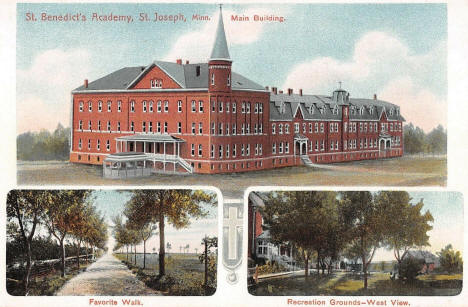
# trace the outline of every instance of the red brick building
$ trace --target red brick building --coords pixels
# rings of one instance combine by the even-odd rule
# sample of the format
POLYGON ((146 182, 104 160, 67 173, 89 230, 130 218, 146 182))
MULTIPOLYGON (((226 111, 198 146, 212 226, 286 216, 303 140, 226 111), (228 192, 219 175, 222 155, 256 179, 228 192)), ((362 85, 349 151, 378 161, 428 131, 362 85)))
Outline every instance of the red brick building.
POLYGON ((217 173, 247 171, 302 164, 323 163, 401 156, 403 152, 402 143, 402 118, 398 106, 376 99, 355 99, 342 89, 335 90, 331 96, 304 95, 301 90, 295 94, 291 88, 286 94, 273 88, 264 87, 233 71, 226 40, 221 12, 215 41, 209 63, 169 62, 156 61, 147 66, 126 67, 92 82, 85 81, 83 85, 72 91, 72 128, 70 161, 76 163, 99 164, 112 168, 125 166, 125 171, 130 177, 130 169, 141 169, 148 174, 152 171, 184 171, 202 173, 217 173))

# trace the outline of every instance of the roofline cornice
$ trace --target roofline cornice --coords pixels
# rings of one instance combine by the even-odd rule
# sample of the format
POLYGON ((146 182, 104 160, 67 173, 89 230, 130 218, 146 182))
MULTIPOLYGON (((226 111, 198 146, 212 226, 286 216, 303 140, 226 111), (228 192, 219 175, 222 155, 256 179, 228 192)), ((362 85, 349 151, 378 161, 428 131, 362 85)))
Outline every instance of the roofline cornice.
POLYGON ((105 93, 130 93, 147 92, 151 93, 152 92, 156 93, 161 92, 161 93, 174 92, 181 92, 194 91, 201 92, 205 91, 208 92, 208 88, 181 88, 177 89, 120 89, 98 90, 91 90, 79 91, 75 90, 70 93, 75 94, 84 94, 105 93))

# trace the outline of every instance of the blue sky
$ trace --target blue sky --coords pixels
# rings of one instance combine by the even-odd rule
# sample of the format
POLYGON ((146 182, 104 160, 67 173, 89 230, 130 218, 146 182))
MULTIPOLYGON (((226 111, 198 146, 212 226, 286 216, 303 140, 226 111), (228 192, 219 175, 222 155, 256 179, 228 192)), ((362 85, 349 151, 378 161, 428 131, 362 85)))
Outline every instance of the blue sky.
MULTIPOLYGON (((299 88, 310 94, 328 94, 337 87, 338 80, 355 97, 371 97, 375 92, 381 98, 401 105, 403 116, 428 131, 438 124, 446 125, 446 97, 447 89, 446 66, 447 15, 445 4, 338 4, 252 5, 236 4, 223 7, 228 42, 234 70, 263 85, 299 88), (232 22, 230 17, 235 14, 249 16, 283 16, 285 22, 232 22), (421 107, 427 109, 421 117, 421 107)), ((212 4, 17 4, 17 83, 18 133, 42 128, 53 129, 59 120, 68 127, 70 91, 81 84, 85 78, 93 80, 125 66, 146 65, 155 60, 187 59, 193 62, 206 61, 210 52, 216 24, 218 8, 212 4), (25 16, 32 11, 38 19, 43 11, 52 14, 80 13, 88 17, 88 22, 27 22, 25 16), (138 14, 145 12, 152 18, 154 12, 161 14, 184 14, 188 21, 184 23, 137 22, 138 14), (93 12, 103 14, 132 15, 135 21, 131 23, 121 22, 96 22, 89 20, 93 12), (48 114, 47 119, 30 122, 31 107, 48 114), (211 21, 190 21, 193 14, 210 15, 211 21)))
MULTIPOLYGON (((194 252, 194 247, 201 251, 201 241, 205 234, 209 236, 218 236, 218 207, 206 205, 201 206, 209 213, 206 217, 199 219, 192 219, 190 224, 187 228, 176 230, 170 224, 166 224, 165 233, 166 242, 170 242, 173 247, 173 252, 178 252, 180 246, 190 245, 190 252, 194 252)), ((98 211, 105 216, 106 222, 112 226, 111 220, 113 216, 120 215, 125 219, 123 215, 123 211, 126 203, 131 197, 131 193, 127 192, 121 192, 114 190, 98 190, 93 193, 94 203, 98 211)), ((157 252, 159 246, 159 235, 156 235, 147 241, 147 251, 151 251, 154 246, 157 252)), ((143 245, 137 247, 138 252, 143 252, 143 245)), ((114 241, 111 237, 109 241, 110 246, 113 246, 114 241)))

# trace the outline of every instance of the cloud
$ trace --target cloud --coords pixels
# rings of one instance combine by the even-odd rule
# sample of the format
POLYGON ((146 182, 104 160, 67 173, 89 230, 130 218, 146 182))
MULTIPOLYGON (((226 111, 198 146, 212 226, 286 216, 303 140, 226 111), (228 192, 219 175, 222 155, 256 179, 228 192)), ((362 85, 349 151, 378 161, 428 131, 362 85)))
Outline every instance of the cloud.
MULTIPOLYGON (((168 61, 174 61, 179 58, 190 60, 192 62, 204 62, 209 58, 213 44, 218 21, 218 11, 216 11, 210 16, 210 20, 200 29, 186 33, 180 36, 173 45, 163 60, 168 61)), ((231 15, 247 16, 260 15, 258 16, 277 14, 274 10, 265 8, 248 8, 250 9, 239 11, 223 10, 224 22, 227 41, 229 46, 236 45, 243 45, 250 44, 258 40, 264 31, 266 22, 254 22, 251 17, 249 21, 245 21, 241 22, 231 21, 231 15)), ((287 12, 282 12, 283 16, 287 12)))
POLYGON ((282 88, 301 88, 310 93, 329 94, 337 85, 337 81, 343 81, 344 87, 350 91, 352 97, 372 97, 372 93, 378 93, 379 98, 401 105, 403 114, 409 122, 411 122, 427 131, 439 124, 446 126, 447 105, 446 100, 446 41, 442 42, 427 53, 412 55, 410 48, 395 36, 384 32, 373 31, 365 34, 355 44, 352 58, 348 60, 340 60, 329 57, 316 58, 296 65, 288 75, 282 88))
POLYGON ((66 51, 59 49, 50 49, 41 53, 34 58, 33 62, 29 68, 17 71, 17 132, 21 133, 29 130, 34 131, 42 129, 54 129, 60 121, 65 126, 69 126, 70 94, 71 90, 83 83, 82 76, 89 76, 91 69, 90 54, 87 50, 81 49, 66 51))

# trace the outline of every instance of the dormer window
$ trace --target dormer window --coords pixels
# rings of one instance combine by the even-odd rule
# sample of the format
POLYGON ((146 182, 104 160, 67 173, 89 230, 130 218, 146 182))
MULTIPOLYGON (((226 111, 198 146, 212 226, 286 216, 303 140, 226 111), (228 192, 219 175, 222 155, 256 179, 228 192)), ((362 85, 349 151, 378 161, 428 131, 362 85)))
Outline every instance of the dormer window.
POLYGON ((393 116, 394 110, 394 108, 391 108, 390 111, 390 115, 393 116))
POLYGON ((325 109, 324 106, 321 106, 320 109, 320 113, 323 114, 324 114, 325 109))
POLYGON ((374 107, 372 106, 370 106, 369 111, 369 112, 372 116, 374 109, 374 107))
POLYGON ((336 115, 338 114, 338 108, 339 107, 335 106, 332 111, 333 114, 336 115))
POLYGON ((363 115, 364 113, 364 106, 361 106, 359 113, 360 111, 360 115, 363 115))
POLYGON ((162 80, 160 79, 152 79, 151 78, 150 83, 151 88, 162 88, 162 80))

